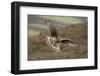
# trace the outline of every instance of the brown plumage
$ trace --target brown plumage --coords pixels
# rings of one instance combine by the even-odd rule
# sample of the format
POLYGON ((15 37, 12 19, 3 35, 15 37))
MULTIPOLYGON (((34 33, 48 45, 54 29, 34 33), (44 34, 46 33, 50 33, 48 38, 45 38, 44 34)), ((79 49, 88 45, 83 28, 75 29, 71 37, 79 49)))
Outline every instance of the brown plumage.
POLYGON ((49 20, 47 20, 47 24, 50 36, 46 36, 46 41, 48 45, 49 46, 51 46, 49 47, 58 52, 61 51, 60 47, 60 43, 62 43, 72 46, 74 46, 74 42, 70 39, 64 38, 60 38, 58 35, 57 30, 54 26, 50 24, 49 20))

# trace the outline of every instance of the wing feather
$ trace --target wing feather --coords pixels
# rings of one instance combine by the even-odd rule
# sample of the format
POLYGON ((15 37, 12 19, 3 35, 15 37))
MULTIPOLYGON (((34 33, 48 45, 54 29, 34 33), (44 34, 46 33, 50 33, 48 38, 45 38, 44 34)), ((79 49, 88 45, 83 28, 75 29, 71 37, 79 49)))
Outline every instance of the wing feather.
POLYGON ((60 42, 66 44, 71 44, 69 43, 74 44, 74 42, 70 39, 64 38, 60 40, 60 42))
POLYGON ((69 39, 64 38, 60 40, 60 42, 66 44, 70 46, 77 47, 79 46, 77 45, 70 39, 69 39))
POLYGON ((48 27, 50 35, 53 37, 57 37, 58 35, 57 34, 57 30, 54 26, 49 23, 48 22, 48 27))

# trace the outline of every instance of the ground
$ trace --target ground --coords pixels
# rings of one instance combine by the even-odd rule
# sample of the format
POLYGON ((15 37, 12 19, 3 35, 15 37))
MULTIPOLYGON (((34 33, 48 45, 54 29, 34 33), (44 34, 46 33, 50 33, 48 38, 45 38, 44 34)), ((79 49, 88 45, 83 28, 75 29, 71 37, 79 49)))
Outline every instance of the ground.
POLYGON ((77 43, 78 47, 73 47, 62 44, 60 44, 61 48, 61 52, 55 52, 48 47, 45 40, 46 35, 48 35, 48 34, 47 30, 42 31, 38 34, 40 35, 36 35, 29 37, 28 38, 28 58, 29 62, 31 60, 45 60, 60 59, 78 59, 87 58, 88 56, 88 52, 87 48, 88 50, 87 45, 88 45, 87 40, 87 28, 88 28, 86 23, 82 24, 75 24, 68 26, 64 28, 58 29, 59 36, 62 37, 68 38, 72 39, 75 43, 76 45, 77 43))

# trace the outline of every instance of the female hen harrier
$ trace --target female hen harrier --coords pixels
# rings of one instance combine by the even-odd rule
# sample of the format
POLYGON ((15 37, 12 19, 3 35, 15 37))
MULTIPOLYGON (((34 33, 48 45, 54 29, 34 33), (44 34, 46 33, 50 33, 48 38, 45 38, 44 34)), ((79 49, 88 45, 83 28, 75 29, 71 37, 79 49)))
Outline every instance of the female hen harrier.
POLYGON ((50 24, 50 21, 49 23, 47 19, 47 24, 49 32, 49 36, 46 36, 46 42, 48 46, 52 49, 57 52, 60 52, 61 51, 60 44, 61 43, 66 44, 72 46, 76 46, 72 40, 70 39, 64 38, 60 38, 58 35, 57 30, 54 26, 50 24))

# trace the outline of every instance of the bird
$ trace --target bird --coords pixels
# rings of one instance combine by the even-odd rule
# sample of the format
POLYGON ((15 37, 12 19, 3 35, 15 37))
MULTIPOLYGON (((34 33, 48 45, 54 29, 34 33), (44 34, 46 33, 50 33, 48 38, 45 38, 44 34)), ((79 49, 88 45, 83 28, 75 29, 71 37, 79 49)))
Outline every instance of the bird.
POLYGON ((61 52, 61 46, 60 45, 61 43, 66 44, 70 46, 71 46, 75 47, 76 45, 71 39, 67 38, 62 38, 59 36, 58 35, 57 28, 56 30, 55 26, 52 25, 49 20, 46 20, 48 29, 49 35, 46 36, 46 42, 49 47, 56 52, 61 52))

